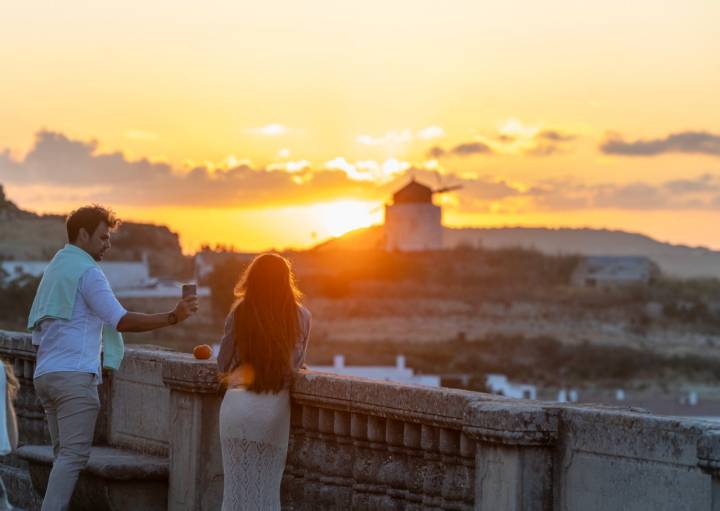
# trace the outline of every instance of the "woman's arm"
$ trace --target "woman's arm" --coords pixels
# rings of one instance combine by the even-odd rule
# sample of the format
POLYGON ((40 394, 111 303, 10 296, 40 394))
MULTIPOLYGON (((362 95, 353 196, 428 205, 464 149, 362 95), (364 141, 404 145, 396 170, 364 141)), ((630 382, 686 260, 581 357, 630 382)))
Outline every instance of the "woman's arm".
POLYGON ((234 317, 234 309, 231 310, 226 319, 224 329, 224 334, 220 346, 220 351, 218 355, 217 362, 218 370, 223 373, 229 372, 233 367, 233 361, 235 358, 235 340, 234 317))
POLYGON ((296 348, 294 360, 294 367, 296 370, 304 367, 305 359, 308 346, 311 326, 311 314, 309 310, 304 307, 301 307, 300 312, 301 338, 296 348))

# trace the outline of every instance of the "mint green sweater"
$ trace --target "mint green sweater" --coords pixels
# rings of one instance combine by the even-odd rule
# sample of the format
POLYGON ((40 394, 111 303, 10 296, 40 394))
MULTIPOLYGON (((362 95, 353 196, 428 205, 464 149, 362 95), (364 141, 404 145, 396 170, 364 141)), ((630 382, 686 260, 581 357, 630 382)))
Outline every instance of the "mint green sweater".
MULTIPOLYGON (((57 252, 44 272, 33 302, 28 320, 28 329, 32 331, 41 321, 48 318, 70 320, 73 312, 80 278, 88 269, 98 266, 96 261, 86 252, 77 246, 67 243, 64 248, 57 252)), ((104 325, 102 331, 104 359, 104 367, 112 369, 119 369, 124 355, 124 345, 122 335, 110 325, 104 325)))

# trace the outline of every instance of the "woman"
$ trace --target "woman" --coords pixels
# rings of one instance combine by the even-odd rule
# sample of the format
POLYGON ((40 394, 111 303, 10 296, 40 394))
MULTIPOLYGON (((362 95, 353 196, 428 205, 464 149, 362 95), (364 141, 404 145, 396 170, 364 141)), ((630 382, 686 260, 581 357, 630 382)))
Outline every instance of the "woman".
POLYGON ((4 378, 0 377, 0 398, 4 398, 4 404, 0 404, 0 411, 4 410, 4 420, 5 428, 0 427, 0 456, 4 456, 15 450, 18 444, 18 432, 17 419, 13 403, 17 395, 20 386, 13 369, 12 365, 7 361, 1 360, 0 368, 4 369, 4 378))
MULTIPOLYGON (((0 403, 0 412, 4 412, 4 418, 1 413, 0 415, 5 421, 0 423, 0 457, 9 454, 17 448, 18 442, 18 433, 17 420, 13 404, 19 388, 19 383, 14 373, 12 365, 8 361, 0 360, 0 370, 4 368, 4 377, 0 374, 0 401, 4 400, 4 404, 0 403), (4 424, 4 429, 1 424, 4 424)), ((1 478, 0 481, 0 511, 8 511, 17 509, 9 503, 7 490, 1 478)))
POLYGON ((220 408, 220 429, 224 474, 223 511, 254 510, 280 510, 280 486, 288 448, 290 420, 290 402, 288 388, 293 374, 304 362, 310 327, 310 312, 300 304, 301 294, 296 287, 289 262, 277 254, 262 254, 252 261, 237 284, 235 293, 238 299, 228 315, 218 358, 218 367, 228 388, 220 408))

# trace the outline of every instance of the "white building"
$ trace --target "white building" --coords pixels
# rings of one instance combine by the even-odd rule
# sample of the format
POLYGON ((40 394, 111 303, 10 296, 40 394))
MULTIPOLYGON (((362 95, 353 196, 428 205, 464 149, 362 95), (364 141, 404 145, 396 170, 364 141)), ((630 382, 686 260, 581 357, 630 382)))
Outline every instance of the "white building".
POLYGON ((659 275, 659 267, 647 257, 637 256, 589 256, 583 258, 573 273, 572 278, 572 284, 578 287, 609 287, 633 284, 646 284, 659 275))
POLYGON ((344 355, 335 355, 333 366, 309 366, 311 370, 342 375, 359 377, 407 384, 411 384, 440 387, 440 377, 433 375, 415 375, 413 370, 405 366, 405 358, 402 354, 397 356, 395 366, 345 366, 344 355))
POLYGON ((392 204, 385 206, 385 227, 386 249, 390 251, 411 251, 438 250, 442 249, 442 242, 443 232, 441 214, 441 208, 432 203, 433 191, 428 187, 413 180, 394 194, 392 204))
MULTIPOLYGON (((181 283, 168 280, 161 280, 151 277, 148 262, 145 258, 143 261, 121 262, 113 261, 100 263, 101 268, 106 276, 111 287, 118 298, 179 298, 181 294, 181 283)), ((11 281, 25 275, 40 277, 49 263, 48 261, 1 261, 0 267, 7 274, 6 279, 11 281)), ((201 287, 197 290, 199 296, 209 296, 210 292, 208 288, 201 287)))
MULTIPOLYGON (((147 260, 142 261, 122 262, 101 262, 100 265, 114 291, 132 288, 139 288, 151 286, 158 281, 150 277, 149 266, 147 260)), ((11 281, 23 275, 30 275, 36 277, 40 277, 49 263, 48 261, 3 261, 0 265, 4 271, 8 274, 7 279, 11 281)))
POLYGON ((25 275, 29 275, 35 277, 41 276, 48 263, 47 261, 0 261, 0 278, 10 282, 19 278, 25 275))
POLYGON ((537 390, 535 385, 519 384, 510 382, 506 376, 502 374, 487 374, 485 384, 490 393, 518 399, 529 399, 533 400, 537 399, 537 390))

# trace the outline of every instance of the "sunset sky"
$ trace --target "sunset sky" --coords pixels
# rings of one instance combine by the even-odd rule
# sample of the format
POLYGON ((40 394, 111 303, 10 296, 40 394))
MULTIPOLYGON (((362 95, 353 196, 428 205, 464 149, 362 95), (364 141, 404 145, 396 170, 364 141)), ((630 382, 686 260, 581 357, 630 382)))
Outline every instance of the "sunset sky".
POLYGON ((428 1, 418 0, 213 2, 59 1, 6 1, 0 9, 0 181, 10 199, 27 210, 63 213, 90 200, 110 205, 125 219, 166 224, 179 233, 187 252, 204 242, 232 244, 243 250, 306 246, 354 228, 382 221, 382 203, 412 175, 432 186, 462 184, 462 190, 442 196, 444 223, 450 226, 501 226, 604 227, 645 233, 664 241, 720 248, 720 4, 714 0, 659 1, 428 1))

